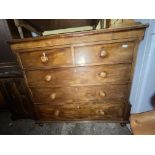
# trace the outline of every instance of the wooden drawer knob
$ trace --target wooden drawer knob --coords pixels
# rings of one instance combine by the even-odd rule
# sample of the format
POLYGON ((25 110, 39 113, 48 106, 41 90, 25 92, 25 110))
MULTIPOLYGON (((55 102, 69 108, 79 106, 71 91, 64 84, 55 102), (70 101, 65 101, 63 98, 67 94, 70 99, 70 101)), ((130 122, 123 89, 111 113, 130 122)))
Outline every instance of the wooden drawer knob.
POLYGON ((41 56, 41 60, 44 64, 45 63, 48 61, 48 58, 44 52, 43 51, 43 55, 41 56))
POLYGON ((96 113, 101 115, 105 115, 105 112, 101 109, 99 110, 97 110, 96 113))
POLYGON ((100 55, 100 57, 105 58, 103 57, 107 56, 107 52, 105 50, 101 50, 100 55))
POLYGON ((51 81, 52 77, 51 75, 47 75, 46 74, 45 79, 47 82, 51 81))
POLYGON ((99 112, 102 116, 103 115, 106 113, 102 110, 99 110, 99 112))
POLYGON ((80 109, 80 106, 78 104, 77 109, 80 109))
POLYGON ((54 114, 55 116, 59 116, 60 112, 59 110, 56 110, 54 114))
POLYGON ((50 96, 53 101, 56 97, 56 93, 52 93, 50 96))
POLYGON ((102 91, 100 91, 99 94, 101 97, 105 97, 106 95, 106 93, 102 91))
POLYGON ((105 78, 107 75, 107 73, 103 71, 104 72, 100 72, 99 75, 100 77, 105 78))

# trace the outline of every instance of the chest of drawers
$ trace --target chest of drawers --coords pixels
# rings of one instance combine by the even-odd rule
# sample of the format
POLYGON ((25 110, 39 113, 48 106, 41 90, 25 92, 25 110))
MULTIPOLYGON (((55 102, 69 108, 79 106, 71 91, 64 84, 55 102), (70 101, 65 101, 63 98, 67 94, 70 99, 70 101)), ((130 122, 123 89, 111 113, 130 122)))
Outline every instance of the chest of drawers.
POLYGON ((12 51, 16 54, 22 70, 33 101, 33 105, 36 117, 36 119, 43 121, 53 121, 100 120, 124 122, 128 121, 130 109, 129 96, 137 50, 139 42, 143 39, 146 25, 138 25, 130 27, 82 32, 63 34, 26 39, 16 40, 12 41, 11 44, 12 51))

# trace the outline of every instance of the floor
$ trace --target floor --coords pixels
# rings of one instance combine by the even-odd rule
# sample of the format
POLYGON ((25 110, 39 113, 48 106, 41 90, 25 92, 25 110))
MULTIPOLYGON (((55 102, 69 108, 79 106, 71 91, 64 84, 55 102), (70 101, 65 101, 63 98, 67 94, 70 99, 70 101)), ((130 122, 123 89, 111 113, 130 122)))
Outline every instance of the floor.
POLYGON ((130 135, 131 133, 127 127, 121 127, 119 123, 97 123, 93 122, 77 123, 44 123, 44 125, 42 126, 40 126, 33 121, 34 120, 23 119, 15 121, 12 121, 10 118, 10 113, 8 112, 1 112, 0 115, 0 135, 130 135))

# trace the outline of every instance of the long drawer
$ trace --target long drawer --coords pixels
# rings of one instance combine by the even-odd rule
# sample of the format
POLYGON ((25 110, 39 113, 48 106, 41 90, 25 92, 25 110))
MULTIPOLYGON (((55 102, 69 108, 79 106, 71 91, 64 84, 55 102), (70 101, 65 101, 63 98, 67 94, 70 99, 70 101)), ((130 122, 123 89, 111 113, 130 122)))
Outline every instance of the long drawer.
POLYGON ((54 121, 59 120, 63 121, 68 120, 107 120, 118 121, 122 120, 123 116, 124 106, 124 104, 120 103, 111 104, 110 102, 106 104, 91 103, 83 102, 77 109, 77 105, 71 104, 66 105, 61 107, 60 106, 42 105, 35 105, 35 107, 38 119, 41 120, 51 121, 54 120, 54 121))
POLYGON ((61 48, 59 49, 45 50, 29 52, 24 52, 19 54, 23 68, 36 68, 42 67, 40 68, 51 67, 57 67, 72 66, 73 64, 71 49, 69 48, 61 48))
POLYGON ((47 88, 31 87, 32 95, 33 93, 34 102, 37 104, 49 104, 53 105, 55 104, 60 105, 68 103, 73 103, 79 101, 102 101, 111 100, 111 101, 115 100, 119 101, 126 100, 128 96, 128 86, 126 85, 112 85, 104 84, 106 85, 98 86, 89 86, 67 87, 51 88, 47 88))
POLYGON ((123 43, 117 43, 101 45, 91 45, 87 46, 75 47, 75 59, 76 65, 83 66, 87 65, 102 64, 110 64, 127 63, 131 63, 133 55, 134 47, 135 46, 133 42, 127 42, 123 43))
POLYGON ((84 67, 68 68, 58 69, 42 70, 26 71, 26 74, 28 82, 30 86, 42 87, 55 86, 63 86, 68 85, 73 86, 78 85, 97 84, 102 84, 110 82, 113 83, 118 84, 122 84, 127 83, 130 79, 130 75, 131 65, 129 64, 119 64, 115 65, 106 65, 100 66, 84 67))

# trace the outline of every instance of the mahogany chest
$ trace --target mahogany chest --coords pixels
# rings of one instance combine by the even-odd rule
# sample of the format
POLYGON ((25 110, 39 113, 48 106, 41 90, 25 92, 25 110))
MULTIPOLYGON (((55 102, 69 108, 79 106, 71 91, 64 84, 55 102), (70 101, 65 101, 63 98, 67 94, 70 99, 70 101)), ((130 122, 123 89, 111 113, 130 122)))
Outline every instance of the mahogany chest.
POLYGON ((11 49, 16 54, 25 78, 26 83, 32 98, 36 119, 43 121, 66 121, 85 120, 83 121, 92 120, 100 120, 120 122, 127 122, 129 117, 130 109, 129 96, 137 50, 139 42, 143 39, 146 25, 138 25, 121 28, 111 28, 104 30, 98 30, 72 33, 60 34, 27 39, 13 40, 11 43, 11 49))

